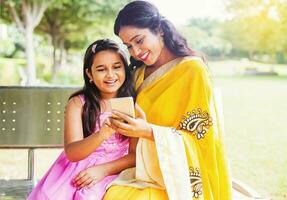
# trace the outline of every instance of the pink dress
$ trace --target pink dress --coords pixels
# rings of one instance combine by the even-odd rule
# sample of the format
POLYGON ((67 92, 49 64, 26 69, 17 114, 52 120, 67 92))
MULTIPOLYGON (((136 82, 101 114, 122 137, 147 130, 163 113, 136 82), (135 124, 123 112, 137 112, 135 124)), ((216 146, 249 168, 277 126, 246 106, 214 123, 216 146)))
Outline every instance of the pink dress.
MULTIPOLYGON (((101 164, 118 159, 122 157, 128 153, 129 139, 123 139, 122 136, 116 133, 108 139, 103 142, 95 151, 86 158, 80 161, 76 162, 72 162, 68 160, 66 156, 64 150, 60 155, 45 175, 39 182, 27 198, 27 200, 101 200, 105 193, 107 185, 119 175, 114 175, 108 176, 103 179, 90 188, 85 190, 85 188, 78 190, 73 184, 73 180, 82 170, 86 169, 91 166, 101 164)), ((100 125, 108 117, 112 114, 108 112, 103 112, 100 116, 100 125)), ((95 131, 99 130, 99 127, 96 125, 95 131)))

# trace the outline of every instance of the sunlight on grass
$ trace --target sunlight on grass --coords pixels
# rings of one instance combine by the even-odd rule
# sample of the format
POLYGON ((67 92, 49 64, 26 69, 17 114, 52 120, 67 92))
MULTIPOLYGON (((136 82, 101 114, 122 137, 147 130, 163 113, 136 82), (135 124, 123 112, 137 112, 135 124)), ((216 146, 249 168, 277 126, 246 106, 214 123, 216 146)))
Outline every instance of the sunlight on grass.
POLYGON ((216 78, 216 84, 221 88, 222 92, 227 147, 233 176, 247 183, 266 196, 271 196, 275 199, 285 199, 287 194, 286 190, 287 186, 287 177, 286 173, 287 165, 287 151, 286 147, 287 139, 287 132, 285 120, 287 119, 287 79, 283 80, 278 80, 270 78, 237 78, 216 78))

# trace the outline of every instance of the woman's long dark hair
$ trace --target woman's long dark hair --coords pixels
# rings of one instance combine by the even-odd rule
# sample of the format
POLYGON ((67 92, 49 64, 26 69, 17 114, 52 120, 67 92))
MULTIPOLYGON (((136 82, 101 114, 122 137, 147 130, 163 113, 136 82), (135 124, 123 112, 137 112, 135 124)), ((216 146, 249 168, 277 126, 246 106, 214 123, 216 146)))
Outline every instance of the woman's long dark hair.
MULTIPOLYGON (((167 48, 175 55, 179 57, 188 56, 198 56, 203 57, 188 47, 186 40, 183 36, 179 33, 171 22, 165 18, 161 16, 157 8, 152 4, 146 1, 139 0, 133 1, 127 4, 119 13, 115 21, 114 28, 114 33, 119 36, 120 29, 124 26, 133 26, 139 28, 148 28, 151 32, 156 33, 162 30, 164 42, 167 48)), ((137 61, 131 56, 131 65, 138 67, 143 65, 143 62, 137 61)))
POLYGON ((94 58, 97 53, 106 50, 111 50, 119 54, 125 68, 125 81, 119 89, 117 96, 119 97, 130 96, 135 97, 135 93, 133 83, 131 76, 131 72, 128 66, 127 60, 125 55, 123 51, 122 51, 117 43, 109 39, 105 39, 101 40, 98 40, 92 43, 87 49, 85 53, 83 64, 83 74, 85 83, 83 89, 80 90, 71 95, 70 98, 80 95, 83 95, 85 102, 84 107, 83 105, 82 120, 84 137, 88 137, 94 130, 97 121, 99 124, 99 118, 101 110, 100 105, 101 98, 99 90, 93 82, 91 83, 89 78, 86 73, 87 68, 90 72, 92 67, 94 58))

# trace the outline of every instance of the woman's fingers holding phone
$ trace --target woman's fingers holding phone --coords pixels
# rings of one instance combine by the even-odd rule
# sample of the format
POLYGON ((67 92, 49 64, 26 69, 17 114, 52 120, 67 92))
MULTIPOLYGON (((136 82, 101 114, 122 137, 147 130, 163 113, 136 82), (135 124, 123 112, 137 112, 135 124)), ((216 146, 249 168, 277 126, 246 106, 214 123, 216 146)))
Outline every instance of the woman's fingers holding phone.
POLYGON ((119 131, 119 129, 127 130, 131 130, 132 128, 133 127, 129 124, 124 122, 120 119, 116 118, 112 118, 110 119, 112 128, 116 130, 117 131, 119 131))
POLYGON ((121 120, 121 119, 125 122, 131 124, 135 123, 134 122, 134 118, 131 117, 123 113, 119 112, 115 110, 113 110, 112 113, 112 118, 118 119, 121 120))
POLYGON ((126 123, 116 119, 111 119, 111 123, 113 128, 121 134, 132 137, 145 137, 152 132, 151 126, 143 119, 139 118, 133 119, 132 117, 132 123, 126 123))

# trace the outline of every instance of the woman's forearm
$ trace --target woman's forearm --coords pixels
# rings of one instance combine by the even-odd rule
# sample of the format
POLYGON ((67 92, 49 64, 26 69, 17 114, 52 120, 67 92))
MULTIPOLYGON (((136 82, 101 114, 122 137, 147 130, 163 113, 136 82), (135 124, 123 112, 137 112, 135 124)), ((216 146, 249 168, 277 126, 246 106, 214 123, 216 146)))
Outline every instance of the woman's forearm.
POLYGON ((143 138, 148 139, 154 141, 154 138, 152 126, 149 122, 148 126, 149 124, 150 128, 140 136, 143 138))
POLYGON ((136 158, 136 154, 134 153, 129 153, 128 155, 124 156, 121 158, 107 163, 101 164, 105 169, 106 171, 106 175, 110 175, 117 174, 122 171, 128 168, 134 167, 135 166, 136 158))

